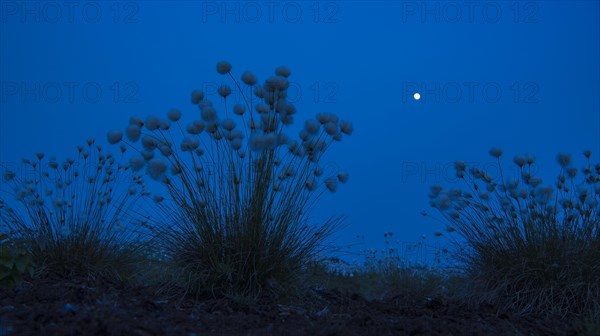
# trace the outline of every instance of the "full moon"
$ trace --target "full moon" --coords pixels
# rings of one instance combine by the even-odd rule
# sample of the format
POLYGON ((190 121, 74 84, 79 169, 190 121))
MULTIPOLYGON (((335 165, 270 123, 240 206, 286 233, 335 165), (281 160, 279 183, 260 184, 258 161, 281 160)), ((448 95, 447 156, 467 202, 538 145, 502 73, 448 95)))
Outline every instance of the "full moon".
POLYGON ((420 100, 421 97, 419 93, 414 93, 413 97, 414 97, 415 100, 420 100))

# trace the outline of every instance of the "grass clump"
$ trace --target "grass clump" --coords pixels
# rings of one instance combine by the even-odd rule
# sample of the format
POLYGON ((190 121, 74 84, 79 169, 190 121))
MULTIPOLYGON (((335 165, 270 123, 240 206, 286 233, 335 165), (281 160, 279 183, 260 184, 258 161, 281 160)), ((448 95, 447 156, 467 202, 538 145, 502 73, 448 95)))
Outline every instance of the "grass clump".
POLYGON ((143 245, 140 239, 140 232, 136 232, 135 202, 145 194, 141 180, 134 177, 133 184, 128 184, 123 180, 130 168, 119 164, 111 154, 103 154, 101 147, 96 145, 94 139, 89 139, 86 146, 78 146, 78 159, 67 159, 61 165, 53 157, 48 161, 43 160, 44 154, 39 152, 34 161, 23 159, 24 166, 30 169, 26 180, 11 171, 6 171, 3 178, 9 188, 2 193, 14 201, 12 206, 0 198, 0 229, 23 242, 23 246, 43 274, 62 277, 74 276, 115 278, 123 280, 132 278, 143 254, 143 245))
POLYGON ((191 101, 198 109, 198 118, 185 124, 181 119, 183 115, 177 108, 169 111, 166 118, 149 117, 144 121, 133 117, 125 131, 126 141, 117 130, 108 134, 113 143, 124 142, 136 149, 139 154, 130 161, 138 169, 146 168, 146 173, 165 187, 167 197, 155 195, 157 217, 154 229, 160 254, 172 267, 171 271, 177 285, 182 286, 192 295, 229 295, 237 297, 251 297, 276 290, 294 282, 305 265, 327 247, 326 242, 341 223, 342 217, 332 217, 321 225, 311 225, 309 218, 310 210, 323 191, 336 191, 338 184, 346 182, 349 176, 343 170, 332 176, 325 176, 320 164, 322 156, 333 143, 352 133, 352 124, 329 113, 322 113, 307 121, 296 141, 287 134, 296 112, 295 106, 287 100, 290 70, 282 66, 260 86, 254 73, 245 71, 239 81, 234 77, 229 62, 217 63, 217 71, 231 80, 240 93, 240 103, 231 103, 232 89, 225 83, 217 91, 225 105, 220 113, 200 90, 192 91, 191 101), (134 145, 140 140, 141 146, 134 145))
POLYGON ((542 180, 531 172, 535 159, 531 156, 516 156, 513 161, 518 170, 519 178, 505 179, 500 162, 502 151, 494 148, 489 153, 497 159, 499 176, 494 178, 476 167, 468 169, 463 162, 457 161, 455 165, 457 175, 466 185, 465 189, 446 189, 437 185, 431 188, 431 205, 441 213, 448 225, 448 231, 457 233, 465 242, 458 255, 464 266, 466 277, 472 286, 471 291, 473 299, 494 301, 503 310, 508 310, 522 314, 536 313, 566 316, 579 315, 600 318, 600 262, 600 164, 592 165, 590 151, 584 152, 586 163, 581 171, 573 166, 571 156, 564 154, 558 155, 557 160, 561 167, 556 182, 551 186, 542 184, 542 180))

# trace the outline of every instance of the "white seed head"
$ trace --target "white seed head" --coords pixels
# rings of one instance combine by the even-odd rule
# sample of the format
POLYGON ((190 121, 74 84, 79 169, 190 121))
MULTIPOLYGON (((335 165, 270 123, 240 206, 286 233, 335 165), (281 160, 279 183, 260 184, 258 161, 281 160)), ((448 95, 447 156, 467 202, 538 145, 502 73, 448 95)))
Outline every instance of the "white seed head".
POLYGON ((218 62, 216 66, 216 69, 218 73, 223 75, 228 73, 230 72, 232 67, 230 63, 226 61, 223 60, 223 61, 218 62))
POLYGON ((534 156, 531 154, 527 154, 526 156, 526 160, 528 165, 532 165, 536 160, 535 156, 534 156))
POLYGON ((267 88, 267 91, 278 90, 283 91, 281 90, 286 90, 289 86, 289 82, 285 77, 279 76, 275 76, 273 77, 269 77, 265 82, 265 88, 267 88))
POLYGON ((158 142, 154 137, 147 135, 146 135, 142 137, 142 145, 144 149, 148 150, 152 150, 158 147, 158 142))
POLYGON ((227 84, 222 84, 218 89, 217 91, 219 95, 225 98, 231 94, 232 90, 227 84))
POLYGON ((320 123, 315 119, 309 119, 305 121, 305 126, 304 128, 308 133, 313 135, 318 133, 318 132, 320 128, 320 123))
POLYGON ((238 138, 236 138, 231 141, 231 145, 232 149, 237 151, 238 150, 242 147, 242 140, 238 138))
POLYGON ((288 114, 289 115, 282 116, 281 119, 282 124, 287 126, 293 124, 294 120, 293 116, 288 114))
POLYGON ((315 190, 317 186, 316 181, 312 178, 310 178, 306 181, 305 186, 309 191, 311 191, 315 190))
POLYGON ((589 150, 585 150, 583 153, 583 154, 588 160, 591 156, 591 151, 589 150))
POLYGON ((113 131, 109 131, 107 135, 108 142, 111 144, 115 144, 121 141, 123 136, 122 132, 118 130, 111 130, 113 131))
POLYGON ((181 144, 181 150, 185 152, 188 151, 193 151, 198 148, 199 144, 199 138, 195 137, 186 136, 183 140, 181 144))
POLYGON ((144 150, 141 154, 145 161, 149 161, 154 158, 154 152, 151 150, 144 150))
POLYGON ((205 108, 206 107, 211 106, 212 108, 213 104, 212 101, 208 100, 202 100, 202 101, 198 103, 198 108, 201 110, 205 108))
POLYGON ((206 126, 206 131, 211 134, 213 134, 217 132, 219 127, 218 121, 215 119, 216 120, 207 123, 206 126))
POLYGON ((441 185, 437 184, 430 186, 430 192, 429 196, 430 198, 434 198, 438 196, 443 189, 443 188, 441 185))
POLYGON ((153 116, 149 116, 146 120, 146 121, 145 125, 148 130, 153 131, 159 129, 161 125, 160 119, 157 117, 153 116))
POLYGON ((171 109, 168 113, 167 115, 169 120, 176 122, 181 118, 182 114, 178 109, 171 109))
POLYGON ((201 116, 204 121, 214 121, 216 117, 216 110, 211 106, 205 106, 201 111, 201 116))
POLYGON ((131 124, 126 128, 125 132, 127 139, 133 142, 137 142, 139 139, 141 135, 141 129, 139 125, 135 124, 131 124))
POLYGON ((499 148, 491 148, 489 152, 490 155, 496 158, 498 158, 502 155, 503 151, 499 148))
POLYGON ((261 86, 256 86, 254 90, 254 95, 259 98, 264 98, 266 93, 265 89, 261 86))
POLYGON ((349 178, 349 174, 345 171, 340 171, 338 174, 338 179, 341 183, 345 183, 347 182, 349 178))
POLYGON ((256 85, 257 80, 256 76, 251 72, 250 71, 246 71, 242 74, 241 79, 246 85, 253 86, 255 83, 256 85))
POLYGON ((165 162, 161 159, 153 159, 148 162, 147 167, 147 172, 150 176, 151 178, 155 180, 159 180, 167 170, 167 166, 165 162))
POLYGON ((269 133, 264 135, 265 139, 265 144, 266 148, 270 149, 274 148, 278 145, 277 140, 277 135, 273 133, 269 133))
POLYGON ((329 135, 333 136, 339 133, 339 130, 336 124, 332 122, 328 122, 324 124, 325 132, 329 135))
POLYGON ((337 188, 337 183, 338 181, 334 178, 327 178, 325 181, 325 185, 328 190, 332 192, 335 192, 337 188))
POLYGON ((342 133, 349 135, 351 135, 353 131, 353 125, 352 123, 348 121, 343 120, 340 122, 340 126, 342 133))
POLYGON ((557 155, 557 162, 564 168, 570 165, 572 161, 571 158, 570 154, 565 153, 561 153, 557 155))
POLYGON ((241 116, 242 115, 245 113, 245 107, 243 105, 239 104, 235 104, 233 110, 234 114, 241 116))
POLYGON ((299 132, 299 136, 302 141, 307 141, 309 138, 309 133, 304 129, 299 132))
POLYGON ((284 77, 286 78, 290 76, 291 74, 291 73, 290 69, 284 66, 280 66, 276 68, 275 73, 278 76, 284 77))
POLYGON ((166 145, 162 145, 158 148, 162 155, 167 157, 173 154, 173 151, 171 147, 166 145))
POLYGON ((331 122, 337 124, 338 120, 338 118, 336 114, 330 113, 324 112, 326 113, 317 113, 316 117, 318 121, 322 124, 324 124, 328 122, 331 122))
POLYGON ((195 123, 191 123, 187 125, 186 129, 187 133, 194 135, 200 134, 201 132, 201 130, 197 127, 195 123))
POLYGON ((255 106, 255 108, 256 112, 260 114, 267 113, 269 112, 269 107, 265 104, 260 103, 255 106))
POLYGON ((222 126, 225 130, 229 131, 231 131, 235 128, 236 124, 232 119, 226 119, 222 122, 222 126))
POLYGON ((230 132, 230 134, 231 140, 236 139, 243 139, 244 137, 244 135, 242 131, 238 130, 234 130, 230 132))
POLYGON ((198 104, 203 100, 204 96, 204 92, 201 90, 193 90, 191 94, 191 100, 192 104, 198 104))
POLYGON ((131 117, 129 120, 129 124, 131 125, 135 125, 141 128, 144 124, 142 120, 140 118, 136 117, 131 117))
POLYGON ((518 155, 520 156, 515 156, 513 159, 513 161, 517 166, 522 167, 524 166, 527 160, 525 160, 527 159, 523 156, 518 155))

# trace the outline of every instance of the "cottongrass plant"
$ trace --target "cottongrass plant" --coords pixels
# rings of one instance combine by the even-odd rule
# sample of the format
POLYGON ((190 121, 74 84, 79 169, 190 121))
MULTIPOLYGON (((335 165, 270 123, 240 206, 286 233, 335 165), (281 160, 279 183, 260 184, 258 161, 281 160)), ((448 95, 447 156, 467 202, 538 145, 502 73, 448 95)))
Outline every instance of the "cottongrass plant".
POLYGON ((458 234, 466 243, 459 255, 464 264, 467 277, 475 287, 474 296, 497 303, 501 309, 523 314, 532 313, 557 314, 561 316, 587 314, 600 319, 600 164, 592 165, 590 151, 585 151, 586 164, 580 169, 573 166, 571 156, 567 154, 560 154, 556 157, 561 169, 554 185, 544 185, 541 179, 531 172, 536 159, 532 156, 516 156, 513 161, 521 175, 517 178, 506 179, 500 163, 501 149, 491 149, 490 154, 497 160, 499 176, 495 178, 475 167, 468 169, 464 162, 456 161, 455 166, 457 175, 466 185, 465 189, 445 189, 438 185, 431 187, 431 205, 440 212, 448 225, 447 230, 458 234))
POLYGON ((192 295, 229 295, 244 299, 275 292, 294 282, 307 264, 331 246, 326 243, 342 222, 342 216, 332 217, 321 225, 311 225, 309 214, 319 196, 327 191, 336 192, 339 183, 347 182, 348 174, 342 171, 333 176, 326 176, 320 164, 324 154, 331 144, 352 133, 352 124, 329 113, 321 113, 306 122, 296 141, 288 133, 297 109, 287 98, 289 68, 281 67, 260 86, 254 73, 245 71, 239 80, 232 74, 230 63, 223 61, 217 64, 218 73, 227 76, 240 93, 240 103, 231 102, 232 88, 224 83, 217 91, 225 105, 220 113, 199 89, 192 92, 190 101, 198 108, 197 119, 184 124, 181 111, 174 109, 168 112, 166 118, 149 117, 144 121, 134 117, 125 131, 125 139, 118 130, 108 134, 113 143, 122 142, 136 149, 139 154, 130 162, 137 169, 145 168, 148 176, 160 182, 166 189, 167 197, 155 194, 157 217, 155 229, 162 255, 174 268, 172 272, 176 284, 192 295))
POLYGON ((86 145, 78 147, 78 157, 60 163, 54 158, 44 159, 44 153, 37 153, 34 160, 22 159, 27 173, 24 179, 14 171, 6 170, 3 177, 7 189, 2 190, 5 198, 0 200, 0 230, 23 241, 40 273, 62 277, 77 276, 129 280, 135 276, 138 264, 144 257, 142 230, 138 230, 143 218, 137 215, 136 202, 148 194, 141 179, 131 174, 129 165, 123 165, 112 154, 103 152, 93 139, 89 139, 86 145))

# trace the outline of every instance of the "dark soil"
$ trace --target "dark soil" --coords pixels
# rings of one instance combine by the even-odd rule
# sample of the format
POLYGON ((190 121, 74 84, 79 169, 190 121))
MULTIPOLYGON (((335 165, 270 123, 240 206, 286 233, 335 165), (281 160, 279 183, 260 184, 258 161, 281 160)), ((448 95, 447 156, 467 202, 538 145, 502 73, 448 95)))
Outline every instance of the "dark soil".
POLYGON ((535 319, 505 315, 496 316, 493 307, 483 306, 473 310, 459 304, 438 299, 422 299, 406 297, 398 297, 384 301, 369 301, 356 294, 345 294, 335 290, 314 290, 304 305, 281 304, 264 302, 242 303, 229 299, 192 300, 159 293, 154 288, 129 285, 113 282, 84 279, 56 280, 49 278, 29 278, 10 290, 0 289, 0 335, 200 335, 426 335, 577 335, 574 323, 556 318, 535 319))

